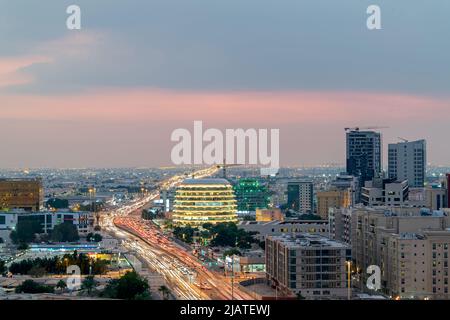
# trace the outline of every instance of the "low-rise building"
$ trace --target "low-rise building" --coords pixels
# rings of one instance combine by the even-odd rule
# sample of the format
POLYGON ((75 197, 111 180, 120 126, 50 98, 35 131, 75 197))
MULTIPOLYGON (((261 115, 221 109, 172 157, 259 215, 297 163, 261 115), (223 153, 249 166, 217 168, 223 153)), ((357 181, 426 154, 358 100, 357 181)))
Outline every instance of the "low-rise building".
POLYGON ((260 208, 256 209, 256 221, 260 222, 277 221, 282 221, 284 220, 284 216, 280 209, 279 208, 265 209, 258 209, 260 208))
POLYGON ((59 211, 54 212, 52 211, 28 212, 21 210, 14 210, 16 211, 4 212, 0 212, 0 230, 14 230, 20 221, 33 221, 38 223, 41 227, 41 233, 47 233, 52 230, 57 225, 64 223, 69 223, 73 224, 77 227, 79 234, 83 235, 92 232, 95 218, 91 212, 81 212, 59 211))

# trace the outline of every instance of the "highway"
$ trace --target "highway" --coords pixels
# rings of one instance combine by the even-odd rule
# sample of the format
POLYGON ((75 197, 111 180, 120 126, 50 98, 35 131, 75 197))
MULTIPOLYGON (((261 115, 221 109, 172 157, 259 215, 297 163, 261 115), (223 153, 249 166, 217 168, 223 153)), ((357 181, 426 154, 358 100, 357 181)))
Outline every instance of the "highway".
MULTIPOLYGON (((133 251, 157 272, 163 275, 170 289, 177 299, 186 300, 230 300, 234 299, 241 300, 252 300, 251 296, 232 286, 230 279, 225 278, 221 273, 213 272, 204 267, 199 260, 165 236, 160 230, 149 222, 140 218, 140 211, 151 201, 159 196, 159 192, 154 192, 137 201, 110 212, 101 219, 102 229, 123 240, 123 245, 128 249, 133 251)), ((173 177, 160 183, 160 188, 165 189, 175 187, 185 179, 185 175, 173 177)), ((217 168, 213 167, 195 172, 195 177, 200 178, 207 177, 217 172, 217 168)))

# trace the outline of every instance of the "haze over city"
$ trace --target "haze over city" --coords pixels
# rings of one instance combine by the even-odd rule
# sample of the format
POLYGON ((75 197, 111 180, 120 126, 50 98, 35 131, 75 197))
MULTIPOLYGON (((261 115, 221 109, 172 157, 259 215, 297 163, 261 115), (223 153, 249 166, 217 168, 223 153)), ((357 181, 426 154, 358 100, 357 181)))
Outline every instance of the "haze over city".
POLYGON ((345 127, 387 126, 382 131, 384 144, 399 141, 398 136, 410 140, 426 138, 428 145, 428 163, 446 165, 450 163, 446 133, 450 103, 449 22, 450 2, 436 0, 432 9, 421 1, 396 1, 395 6, 389 1, 376 1, 383 8, 383 29, 375 33, 367 31, 365 10, 371 1, 222 1, 218 2, 204 1, 126 1, 76 1, 82 9, 82 30, 72 31, 65 29, 65 9, 71 1, 52 1, 38 2, 1 0, 0 26, 3 41, 0 45, 0 134, 8 138, 2 149, 0 167, 113 167, 170 165, 171 133, 176 128, 192 129, 194 120, 201 120, 207 128, 280 128, 280 165, 305 165, 329 163, 345 163, 345 127))

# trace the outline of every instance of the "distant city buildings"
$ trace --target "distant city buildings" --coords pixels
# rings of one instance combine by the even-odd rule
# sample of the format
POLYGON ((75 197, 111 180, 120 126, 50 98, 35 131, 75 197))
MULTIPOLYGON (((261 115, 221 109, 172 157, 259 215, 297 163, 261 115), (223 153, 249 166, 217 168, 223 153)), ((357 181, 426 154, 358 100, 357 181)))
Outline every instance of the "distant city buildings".
POLYGON ((426 140, 419 140, 417 141, 409 141, 393 144, 389 144, 388 149, 388 174, 389 178, 401 181, 407 180, 410 186, 414 188, 423 188, 425 183, 426 165, 427 161, 426 144, 426 140))
POLYGON ((287 187, 287 208, 293 210, 302 214, 312 214, 314 211, 314 198, 313 185, 312 181, 289 181, 287 187))
POLYGON ((447 202, 446 207, 449 208, 450 208, 450 173, 448 173, 447 175, 446 173, 445 187, 447 191, 446 202, 447 202))
POLYGON ((266 271, 268 281, 282 293, 287 295, 298 294, 306 298, 323 299, 342 299, 346 298, 348 294, 347 283, 347 262, 351 261, 351 250, 350 246, 318 235, 302 234, 295 236, 270 236, 266 238, 266 271))
POLYGON ((358 129, 346 132, 346 158, 347 174, 360 178, 361 185, 379 175, 382 171, 382 149, 381 134, 373 131, 361 131, 358 129))
POLYGON ((32 179, 0 179, 0 210, 7 210, 22 209, 26 211, 40 211, 43 207, 44 194, 42 180, 39 178, 34 178, 32 179))
POLYGON ((224 179, 186 179, 177 189, 175 199, 174 210, 172 215, 174 224, 179 226, 183 225, 200 226, 206 223, 210 223, 215 224, 225 222, 237 222, 237 205, 233 189, 230 183, 224 179))

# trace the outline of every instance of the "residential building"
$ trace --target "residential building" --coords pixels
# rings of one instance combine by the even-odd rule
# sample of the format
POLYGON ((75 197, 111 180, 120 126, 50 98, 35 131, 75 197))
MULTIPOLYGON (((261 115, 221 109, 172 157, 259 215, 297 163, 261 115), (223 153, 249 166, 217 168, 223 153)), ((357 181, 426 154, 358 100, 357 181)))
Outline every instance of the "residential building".
POLYGON ((313 185, 312 181, 289 181, 287 187, 287 198, 288 203, 287 204, 288 208, 298 212, 302 214, 312 214, 314 211, 314 198, 313 185))
POLYGON ((351 175, 343 174, 339 174, 330 184, 333 189, 340 190, 349 190, 351 193, 351 200, 352 200, 351 204, 352 206, 358 204, 360 201, 360 183, 359 178, 356 177, 351 175))
POLYGON ((340 242, 334 241, 322 236, 307 234, 292 236, 270 236, 266 238, 266 272, 268 282, 279 290, 281 294, 299 294, 306 298, 323 299, 341 299, 346 298, 348 293, 347 286, 347 263, 351 258, 351 250, 350 246, 340 242))
MULTIPOLYGON (((434 237, 439 235, 441 244, 450 243, 449 231, 450 223, 450 218, 446 212, 415 208, 358 208, 351 217, 356 221, 352 237, 353 258, 357 269, 362 271, 362 284, 368 279, 364 271, 371 265, 379 266, 381 270, 381 289, 385 294, 407 298, 413 295, 418 298, 442 298, 445 293, 445 285, 439 290, 435 283, 436 293, 430 284, 434 284, 432 273, 433 267, 443 269, 439 271, 444 275, 448 264, 443 260, 438 262, 437 257, 433 259, 429 254, 431 252, 430 246, 436 241, 434 237), (402 246, 410 251, 400 250, 402 246), (427 243, 419 241, 429 241, 427 243)), ((439 259, 444 258, 443 252, 439 259)))
POLYGON ((328 220, 328 214, 329 208, 349 208, 352 204, 352 193, 350 189, 339 190, 319 191, 317 193, 317 214, 324 220, 328 220))
POLYGON ((408 203, 409 189, 408 180, 401 181, 397 181, 392 179, 387 179, 375 178, 371 181, 367 181, 362 189, 361 194, 361 200, 363 205, 372 207, 379 206, 402 206, 408 203))
POLYGON ((287 221, 273 221, 265 222, 245 221, 239 222, 238 227, 248 232, 256 232, 255 238, 263 242, 267 236, 294 235, 304 233, 316 234, 326 236, 329 234, 328 221, 322 220, 289 220, 287 221))
POLYGON ((447 193, 445 188, 437 187, 428 187, 426 188, 425 189, 425 193, 426 207, 432 210, 439 210, 446 207, 446 199, 447 193))
POLYGON ((403 299, 450 299, 449 288, 449 260, 450 230, 441 230, 435 231, 425 230, 417 233, 385 234, 381 241, 381 263, 386 266, 385 279, 386 286, 385 293, 393 297, 403 299))
POLYGON ((330 208, 329 211, 328 222, 329 220, 329 238, 335 240, 340 241, 345 243, 351 245, 353 240, 352 239, 353 235, 352 230, 355 230, 356 223, 356 219, 352 219, 355 209, 351 208, 330 208))
POLYGON ((426 140, 419 140, 417 141, 409 141, 393 144, 389 144, 388 149, 388 176, 392 179, 402 181, 407 180, 411 188, 424 188, 427 161, 426 148, 426 140))

